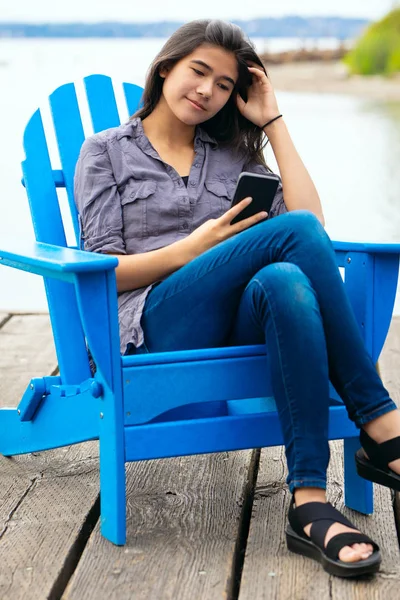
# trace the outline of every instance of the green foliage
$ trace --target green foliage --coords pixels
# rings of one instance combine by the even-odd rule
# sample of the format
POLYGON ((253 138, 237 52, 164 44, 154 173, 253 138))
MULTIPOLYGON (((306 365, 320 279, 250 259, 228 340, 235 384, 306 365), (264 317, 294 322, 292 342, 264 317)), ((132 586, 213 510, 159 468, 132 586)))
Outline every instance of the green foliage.
POLYGON ((365 32, 363 36, 359 39, 355 46, 345 57, 343 61, 349 68, 351 73, 356 73, 364 75, 382 74, 389 75, 400 71, 400 9, 395 9, 380 21, 371 25, 365 32))

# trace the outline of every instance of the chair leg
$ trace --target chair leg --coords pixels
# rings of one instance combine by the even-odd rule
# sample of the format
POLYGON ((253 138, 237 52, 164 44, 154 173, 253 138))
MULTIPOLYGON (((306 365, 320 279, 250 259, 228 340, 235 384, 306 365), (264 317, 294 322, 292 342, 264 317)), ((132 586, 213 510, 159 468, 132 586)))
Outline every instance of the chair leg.
POLYGON ((355 452, 360 448, 360 444, 358 436, 353 438, 348 438, 344 440, 344 497, 345 505, 350 508, 364 514, 372 514, 374 510, 373 501, 373 484, 370 482, 358 476, 354 456, 355 452))
POLYGON ((126 542, 126 495, 125 464, 123 448, 123 436, 117 441, 111 432, 106 430, 100 433, 100 522, 101 534, 110 541, 117 545, 124 545, 126 542))

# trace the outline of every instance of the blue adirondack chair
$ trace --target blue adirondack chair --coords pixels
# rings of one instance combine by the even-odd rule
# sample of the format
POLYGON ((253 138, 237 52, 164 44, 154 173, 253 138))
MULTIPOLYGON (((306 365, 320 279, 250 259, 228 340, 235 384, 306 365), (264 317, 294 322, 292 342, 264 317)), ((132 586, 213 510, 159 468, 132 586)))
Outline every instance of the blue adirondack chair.
MULTIPOLYGON (((0 250, 0 264, 42 275, 44 279, 59 368, 59 376, 40 376, 31 380, 17 408, 0 409, 0 453, 6 456, 44 450, 99 438, 100 459, 101 533, 113 543, 123 545, 126 540, 125 462, 137 460, 282 445, 283 441, 270 382, 266 378, 268 358, 265 345, 205 349, 126 356, 120 356, 117 312, 116 257, 80 251, 78 219, 73 198, 74 169, 84 135, 74 83, 58 87, 50 97, 50 106, 63 170, 52 170, 40 110, 35 112, 27 125, 24 136, 23 182, 26 187, 37 243, 19 242, 0 250), (68 247, 57 195, 59 187, 66 187, 76 240, 76 247, 68 247), (93 356, 98 369, 93 377, 89 365, 87 345, 93 356)), ((398 276, 400 244, 378 244, 334 242, 338 267, 344 267, 345 285, 368 350, 375 364, 378 359, 391 321, 398 276)), ((372 485, 356 475, 353 455, 358 446, 358 432, 348 418, 342 402, 331 385, 329 439, 344 439, 345 504, 365 514, 373 512, 372 485)), ((102 75, 91 75, 84 80, 94 133, 116 125, 120 122, 111 79, 102 75)), ((124 82, 123 89, 129 113, 133 114, 140 105, 142 88, 124 82)))

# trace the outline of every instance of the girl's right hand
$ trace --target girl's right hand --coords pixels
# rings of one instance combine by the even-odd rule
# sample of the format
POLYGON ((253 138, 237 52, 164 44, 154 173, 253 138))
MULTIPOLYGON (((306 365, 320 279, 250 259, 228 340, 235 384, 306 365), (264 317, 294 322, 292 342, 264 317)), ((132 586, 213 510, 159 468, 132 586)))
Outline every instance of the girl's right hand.
POLYGON ((190 253, 194 258, 212 247, 238 233, 263 220, 268 216, 267 212, 260 212, 248 218, 231 225, 231 221, 252 202, 252 198, 246 197, 224 213, 221 217, 214 219, 210 219, 197 228, 185 238, 190 253))

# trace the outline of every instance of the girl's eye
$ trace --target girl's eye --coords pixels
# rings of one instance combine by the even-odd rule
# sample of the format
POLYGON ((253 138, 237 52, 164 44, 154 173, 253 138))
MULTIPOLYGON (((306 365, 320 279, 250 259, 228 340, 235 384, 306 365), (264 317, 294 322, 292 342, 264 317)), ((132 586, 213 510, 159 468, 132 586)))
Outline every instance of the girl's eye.
MULTIPOLYGON (((192 68, 196 73, 196 74, 203 75, 204 75, 204 73, 196 69, 192 68)), ((225 86, 222 84, 220 84, 221 88, 222 89, 228 91, 229 91, 229 88, 225 86)))

